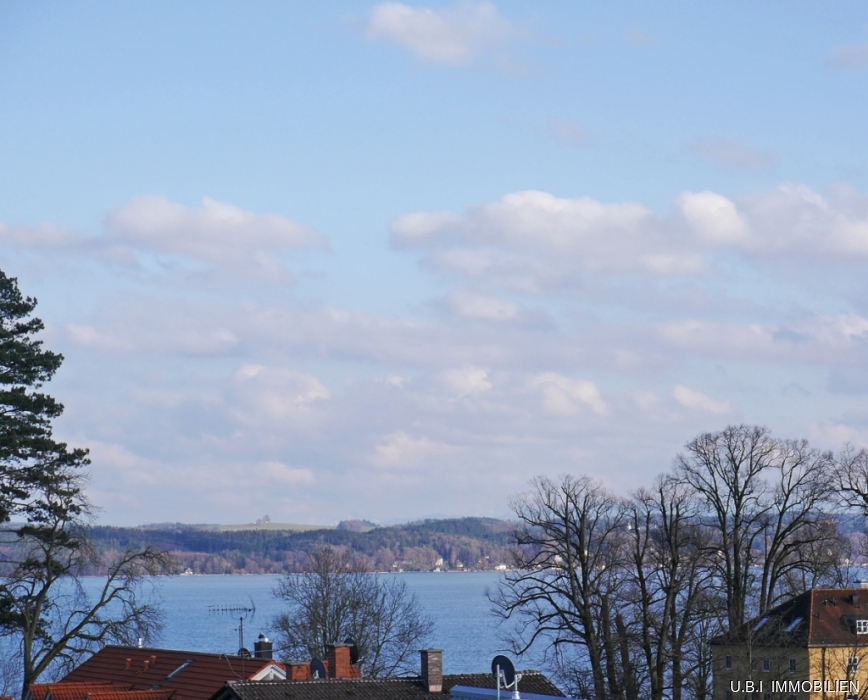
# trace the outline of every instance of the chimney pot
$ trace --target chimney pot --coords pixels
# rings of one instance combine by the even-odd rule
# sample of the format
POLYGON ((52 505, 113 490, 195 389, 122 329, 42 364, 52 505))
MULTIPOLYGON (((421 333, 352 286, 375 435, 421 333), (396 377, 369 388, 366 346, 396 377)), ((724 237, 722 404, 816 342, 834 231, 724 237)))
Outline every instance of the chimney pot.
POLYGON ((425 687, 428 693, 442 693, 443 670, 442 669, 442 649, 424 649, 420 650, 421 660, 421 676, 425 687))
POLYGON ((128 658, 126 659, 125 670, 129 670, 131 668, 132 660, 131 658, 128 658))
POLYGON ((151 655, 150 660, 150 664, 153 669, 156 665, 156 655, 151 655))
POLYGON ((147 671, 149 668, 149 660, 145 659, 143 663, 143 667, 144 671, 147 671))

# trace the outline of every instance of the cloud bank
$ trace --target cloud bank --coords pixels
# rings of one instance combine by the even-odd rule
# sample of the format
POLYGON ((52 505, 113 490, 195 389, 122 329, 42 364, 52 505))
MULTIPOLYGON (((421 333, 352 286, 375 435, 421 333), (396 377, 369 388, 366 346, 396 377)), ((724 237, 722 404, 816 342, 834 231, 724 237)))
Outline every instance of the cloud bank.
POLYGON ((607 480, 615 489, 665 469, 678 446, 698 432, 741 421, 767 423, 772 415, 776 432, 809 437, 828 447, 842 434, 858 445, 868 443, 868 413, 854 408, 868 391, 868 296, 864 294, 863 269, 868 250, 868 195, 843 184, 821 191, 788 183, 738 199, 713 191, 680 191, 663 212, 633 201, 608 202, 535 190, 514 192, 455 211, 420 210, 395 216, 388 237, 394 249, 416 260, 440 291, 425 307, 391 316, 272 293, 272 280, 252 274, 245 283, 263 291, 246 299, 224 293, 239 280, 225 271, 269 254, 287 269, 326 239, 287 216, 262 214, 210 200, 192 208, 158 197, 138 197, 107 213, 103 233, 88 237, 50 224, 32 229, 11 224, 0 227, 4 243, 63 277, 58 259, 84 258, 109 292, 90 307, 49 318, 45 342, 69 358, 52 389, 68 405, 61 432, 70 442, 94 447, 93 495, 108 522, 144 522, 185 515, 190 521, 208 521, 214 512, 268 513, 287 521, 329 522, 346 517, 418 517, 447 510, 430 499, 449 483, 448 513, 467 515, 504 514, 506 498, 535 473, 580 470, 607 480), (130 276, 130 269, 106 253, 123 249, 142 267, 163 259, 193 261, 216 271, 190 293, 185 266, 165 265, 159 275, 130 276))

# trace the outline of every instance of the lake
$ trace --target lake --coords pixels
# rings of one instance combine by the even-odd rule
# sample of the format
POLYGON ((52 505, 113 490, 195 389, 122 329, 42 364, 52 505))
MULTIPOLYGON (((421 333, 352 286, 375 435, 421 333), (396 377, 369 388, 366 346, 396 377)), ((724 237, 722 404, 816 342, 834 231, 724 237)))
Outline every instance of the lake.
MULTIPOLYGON (((223 576, 175 576, 156 579, 166 617, 163 635, 157 646, 220 653, 236 653, 239 646, 239 614, 213 612, 214 607, 251 607, 256 609, 244 619, 244 645, 251 650, 260 632, 271 638, 271 621, 282 609, 282 603, 271 595, 280 575, 227 575, 223 576)), ((418 598, 421 606, 436 622, 429 646, 444 649, 444 673, 489 672, 492 657, 504 651, 504 644, 499 641, 497 619, 490 612, 485 590, 496 586, 502 574, 494 572, 469 572, 465 573, 415 573, 385 574, 400 577, 418 598)), ((541 668, 540 654, 514 659, 518 668, 541 668)), ((93 579, 93 586, 98 585, 99 579, 93 579)))

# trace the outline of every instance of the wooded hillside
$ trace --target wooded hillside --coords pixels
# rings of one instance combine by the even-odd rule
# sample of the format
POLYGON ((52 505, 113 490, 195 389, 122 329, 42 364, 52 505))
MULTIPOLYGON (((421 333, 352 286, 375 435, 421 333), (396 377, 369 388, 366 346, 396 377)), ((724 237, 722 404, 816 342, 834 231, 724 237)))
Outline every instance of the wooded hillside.
POLYGON ((299 532, 274 530, 216 531, 202 527, 178 524, 165 526, 128 528, 101 526, 92 528, 93 540, 101 550, 110 551, 150 545, 170 551, 175 557, 181 570, 190 569, 193 573, 212 574, 248 573, 277 573, 301 571, 307 553, 322 543, 338 547, 363 558, 377 571, 401 570, 422 571, 439 568, 446 570, 484 570, 512 562, 511 545, 515 523, 489 518, 462 518, 458 519, 434 520, 377 528, 362 533, 346 527, 299 532))

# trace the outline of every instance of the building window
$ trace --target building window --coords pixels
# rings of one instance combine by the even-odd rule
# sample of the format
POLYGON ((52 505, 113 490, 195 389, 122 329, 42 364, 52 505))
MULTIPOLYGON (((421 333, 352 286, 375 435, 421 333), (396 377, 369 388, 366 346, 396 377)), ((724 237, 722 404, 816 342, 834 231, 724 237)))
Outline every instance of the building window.
POLYGON ((790 658, 789 661, 789 672, 791 673, 795 673, 796 671, 796 658, 790 658))
POLYGON ((763 658, 762 667, 762 671, 765 672, 769 672, 770 670, 770 659, 769 657, 765 657, 763 658))
POLYGON ((752 672, 756 672, 757 670, 757 662, 754 658, 751 663, 751 670, 752 672))
POLYGON ((771 693, 769 692, 764 692, 763 695, 763 700, 771 700, 771 693))
POLYGON ((732 668, 732 656, 730 655, 726 655, 725 658, 725 670, 731 670, 732 668))
POLYGON ((860 661, 859 657, 852 656, 848 657, 847 668, 847 674, 853 674, 859 672, 860 661))
POLYGON ((788 696, 788 700, 798 700, 797 696, 795 694, 791 694, 788 696))
POLYGON ((856 621, 856 633, 860 635, 868 634, 868 619, 860 619, 856 621))
POLYGON ((733 690, 727 690, 726 693, 726 700, 734 700, 733 690))

